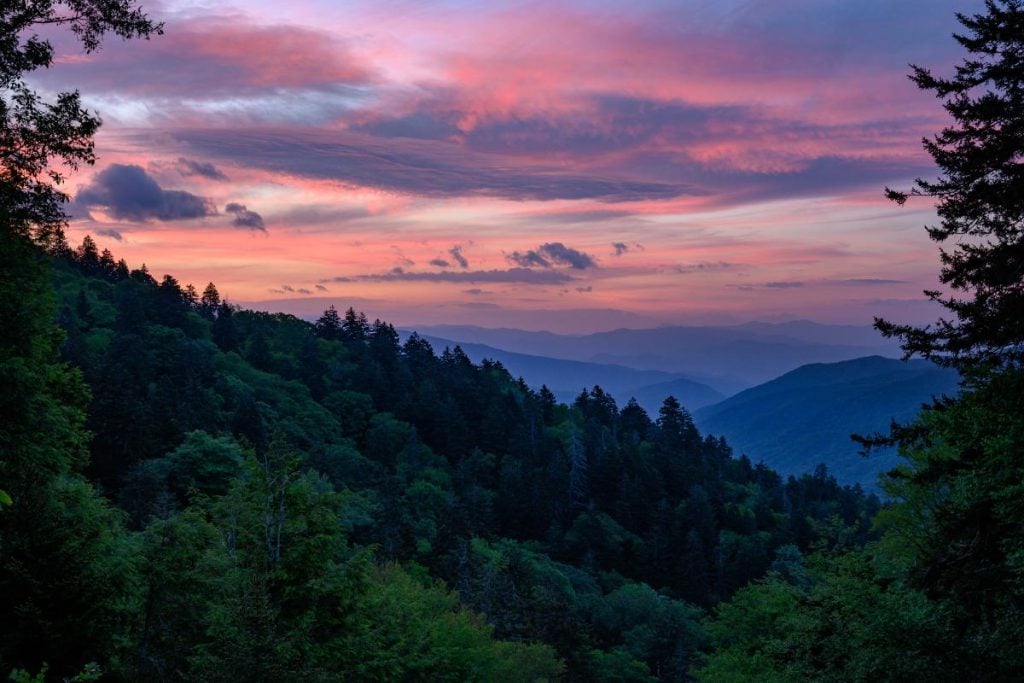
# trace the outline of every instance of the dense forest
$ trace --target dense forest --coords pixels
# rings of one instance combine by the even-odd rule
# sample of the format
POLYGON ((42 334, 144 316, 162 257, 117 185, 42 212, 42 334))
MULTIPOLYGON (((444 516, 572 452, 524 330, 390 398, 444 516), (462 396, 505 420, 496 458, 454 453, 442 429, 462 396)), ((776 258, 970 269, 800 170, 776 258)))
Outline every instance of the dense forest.
POLYGON ((4 541, 24 550, 24 564, 4 573, 3 663, 68 676, 93 660, 110 674, 127 679, 294 679, 300 676, 550 678, 562 671, 571 680, 683 680, 704 646, 701 612, 767 572, 799 576, 804 554, 857 547, 867 541, 878 500, 837 484, 824 470, 789 481, 732 453, 724 441, 699 435, 687 411, 671 398, 653 419, 632 401, 621 409, 598 387, 583 391, 571 406, 559 405, 545 388, 535 391, 494 363, 472 364, 458 348, 437 352, 415 334, 402 345, 392 325, 329 309, 314 325, 288 315, 243 311, 221 300, 213 283, 199 293, 168 275, 157 281, 143 268, 132 270, 87 238, 77 250, 48 257, 26 246, 10 258, 25 277, 7 300, 25 314, 7 348, 35 345, 35 371, 59 377, 58 386, 27 386, 6 395, 26 410, 20 444, 35 444, 31 462, 5 462, 5 487, 15 502, 0 518, 4 541), (49 490, 46 505, 27 496, 49 490))
MULTIPOLYGON (((928 293, 951 315, 923 329, 878 320, 879 331, 966 378, 958 398, 938 398, 913 421, 861 442, 900 448, 904 464, 884 477, 886 503, 837 482, 824 469, 786 480, 696 429, 688 411, 671 397, 651 416, 632 401, 621 407, 599 387, 588 387, 569 406, 513 377, 497 362, 471 363, 459 348, 435 349, 415 334, 402 343, 392 325, 330 307, 316 322, 233 307, 211 283, 201 290, 129 265, 87 238, 74 250, 64 240, 58 172, 44 173, 51 159, 90 164, 96 120, 83 110, 75 94, 48 107, 20 76, 53 60, 45 42, 18 43, 22 26, 0 11, 3 102, 3 170, 0 187, 0 675, 29 680, 604 680, 1019 680, 1024 677, 1024 266, 1021 123, 1024 119, 1024 4, 1016 0, 987 0, 985 14, 959 17, 965 32, 956 38, 971 55, 948 80, 915 67, 913 81, 942 98, 955 123, 924 144, 943 174, 888 196, 901 204, 919 195, 938 199, 940 224, 928 232, 943 247, 940 279, 954 294, 928 293)), ((78 36, 89 49, 107 31, 143 37, 160 30, 129 2, 83 0, 78 36)), ((46 23, 50 4, 28 2, 16 21, 46 23)))

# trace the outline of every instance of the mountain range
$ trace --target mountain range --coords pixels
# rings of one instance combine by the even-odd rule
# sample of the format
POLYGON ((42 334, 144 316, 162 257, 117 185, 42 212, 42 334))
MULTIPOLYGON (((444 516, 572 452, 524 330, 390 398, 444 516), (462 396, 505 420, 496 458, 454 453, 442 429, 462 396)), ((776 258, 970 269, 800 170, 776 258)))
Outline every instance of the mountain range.
POLYGON ((826 325, 807 321, 793 321, 785 323, 753 323, 731 326, 669 326, 646 329, 621 329, 585 335, 567 335, 511 329, 443 325, 417 327, 420 334, 466 343, 481 344, 499 350, 545 357, 672 373, 692 381, 700 382, 727 396, 768 381, 807 363, 834 362, 874 355, 897 357, 900 353, 896 343, 881 338, 872 328, 861 326, 826 325))

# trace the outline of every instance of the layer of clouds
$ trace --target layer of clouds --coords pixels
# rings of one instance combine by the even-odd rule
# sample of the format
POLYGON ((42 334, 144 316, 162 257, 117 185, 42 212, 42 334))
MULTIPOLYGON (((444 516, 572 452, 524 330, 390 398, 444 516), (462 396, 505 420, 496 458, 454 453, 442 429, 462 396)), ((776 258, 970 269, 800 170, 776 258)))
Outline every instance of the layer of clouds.
POLYGON ((135 165, 112 164, 95 176, 90 184, 80 190, 75 197, 75 203, 86 208, 100 208, 113 217, 120 220, 144 222, 153 219, 163 221, 200 218, 216 214, 216 210, 209 200, 185 191, 163 189, 142 167, 135 165))
POLYGON ((612 202, 670 199, 699 192, 686 183, 632 180, 605 173, 600 174, 552 168, 541 161, 510 167, 495 155, 479 154, 445 141, 388 140, 342 131, 251 129, 243 130, 190 129, 173 132, 173 137, 186 147, 234 164, 308 178, 333 180, 357 186, 377 188, 428 197, 492 196, 515 200, 595 199, 612 202))
POLYGON ((534 267, 547 268, 558 266, 566 266, 574 269, 581 270, 596 267, 596 261, 591 255, 576 249, 567 246, 560 242, 549 242, 541 245, 535 249, 523 251, 515 251, 505 256, 509 261, 523 268, 530 268, 534 267))

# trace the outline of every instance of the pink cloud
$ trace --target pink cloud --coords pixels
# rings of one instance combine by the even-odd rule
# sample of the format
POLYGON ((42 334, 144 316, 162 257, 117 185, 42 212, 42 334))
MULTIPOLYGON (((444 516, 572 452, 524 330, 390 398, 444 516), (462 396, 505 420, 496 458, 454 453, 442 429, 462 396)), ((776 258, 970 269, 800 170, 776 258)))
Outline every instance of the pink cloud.
POLYGON ((346 41, 329 33, 296 26, 259 24, 242 15, 219 15, 167 21, 164 35, 148 41, 111 41, 99 52, 85 56, 71 53, 61 58, 60 69, 42 76, 49 80, 66 79, 76 83, 82 90, 138 98, 159 98, 182 97, 201 100, 284 89, 329 89, 370 83, 374 79, 372 67, 356 59, 346 41))

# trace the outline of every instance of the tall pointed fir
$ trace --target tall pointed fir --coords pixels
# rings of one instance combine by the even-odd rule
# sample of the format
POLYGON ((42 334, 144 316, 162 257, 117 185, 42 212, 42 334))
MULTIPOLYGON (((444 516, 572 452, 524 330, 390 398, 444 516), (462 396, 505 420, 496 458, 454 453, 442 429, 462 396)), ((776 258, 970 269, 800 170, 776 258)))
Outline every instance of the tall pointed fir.
POLYGON ((940 282, 952 291, 926 291, 927 296, 953 314, 922 328, 876 319, 876 326, 885 336, 901 338, 906 355, 919 354, 938 363, 968 371, 1018 364, 1024 359, 1024 2, 1020 0, 986 0, 986 14, 957 16, 965 31, 953 37, 969 52, 949 78, 935 76, 930 70, 914 65, 910 77, 921 89, 934 92, 954 121, 933 138, 923 140, 924 147, 941 170, 937 180, 918 179, 910 191, 885 190, 888 197, 902 206, 912 196, 937 197, 940 224, 927 227, 930 238, 941 245, 940 282))

